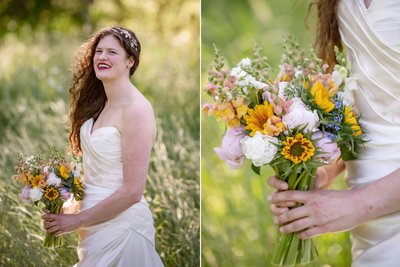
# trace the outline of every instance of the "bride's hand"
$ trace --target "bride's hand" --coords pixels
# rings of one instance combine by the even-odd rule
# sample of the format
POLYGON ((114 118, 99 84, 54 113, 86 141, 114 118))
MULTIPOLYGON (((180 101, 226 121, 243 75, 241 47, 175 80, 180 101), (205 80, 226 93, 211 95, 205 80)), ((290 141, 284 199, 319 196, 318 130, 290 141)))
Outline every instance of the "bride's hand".
POLYGON ((48 233, 53 233, 57 236, 77 230, 80 226, 81 221, 79 217, 79 214, 51 214, 49 210, 45 209, 42 210, 46 213, 42 216, 42 217, 44 225, 45 228, 48 233))
MULTIPOLYGON (((331 172, 325 166, 317 168, 316 177, 314 187, 314 189, 325 189, 329 187, 332 182, 334 178, 331 172)), ((276 216, 288 211, 289 207, 293 207, 296 203, 292 201, 285 202, 274 204, 273 202, 270 206, 272 213, 276 216)), ((271 176, 268 180, 268 184, 272 187, 279 191, 283 191, 288 190, 288 184, 285 182, 280 180, 275 176, 271 176)))
POLYGON ((276 192, 270 195, 269 200, 271 203, 279 207, 280 203, 295 202, 303 203, 305 205, 284 212, 274 218, 274 223, 282 225, 280 229, 281 233, 301 232, 299 236, 303 239, 310 238, 317 235, 329 232, 336 232, 351 229, 363 221, 362 217, 363 211, 357 204, 357 190, 323 190, 319 189, 312 191, 290 191, 276 192))

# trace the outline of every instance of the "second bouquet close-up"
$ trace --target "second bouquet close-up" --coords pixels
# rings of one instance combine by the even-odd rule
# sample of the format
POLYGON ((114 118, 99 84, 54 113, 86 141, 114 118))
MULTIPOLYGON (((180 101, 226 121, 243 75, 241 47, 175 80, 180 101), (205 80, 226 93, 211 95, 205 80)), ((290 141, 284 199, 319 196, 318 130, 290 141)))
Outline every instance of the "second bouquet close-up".
MULTIPOLYGON (((275 172, 277 178, 287 183, 290 190, 313 190, 317 168, 339 160, 350 160, 356 158, 365 140, 365 134, 358 122, 358 112, 354 107, 353 91, 357 90, 357 85, 350 75, 350 67, 339 49, 335 49, 337 65, 329 66, 316 56, 312 48, 307 55, 299 46, 293 38, 288 37, 284 41, 284 52, 281 57, 280 72, 274 75, 266 57, 261 56, 261 48, 255 45, 253 58, 244 58, 234 68, 226 68, 226 63, 216 47, 213 67, 209 74, 206 91, 213 99, 214 103, 204 103, 202 108, 208 115, 215 116, 218 121, 223 121, 227 127, 221 146, 214 150, 231 168, 241 168, 246 158, 252 162, 252 168, 258 175, 262 166, 269 165, 275 172)), ((290 266, 309 263, 317 259, 318 253, 312 239, 300 239, 298 233, 281 234, 271 263, 280 266, 290 266)), ((297 203, 292 209, 302 204, 297 203)))

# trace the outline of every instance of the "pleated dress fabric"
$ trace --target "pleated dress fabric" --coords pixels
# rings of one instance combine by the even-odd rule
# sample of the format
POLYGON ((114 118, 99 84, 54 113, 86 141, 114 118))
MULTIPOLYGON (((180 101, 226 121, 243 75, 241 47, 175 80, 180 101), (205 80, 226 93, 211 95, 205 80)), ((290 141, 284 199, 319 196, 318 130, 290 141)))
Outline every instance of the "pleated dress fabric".
MULTIPOLYGON (((339 28, 342 40, 347 48, 348 58, 352 65, 351 74, 356 80, 359 88, 355 92, 355 106, 361 114, 360 122, 366 131, 368 140, 358 159, 346 162, 346 181, 350 187, 362 187, 383 177, 400 168, 400 0, 373 0, 369 7, 366 7, 363 0, 340 0, 338 7, 339 28)), ((353 266, 358 267, 400 267, 400 211, 367 222, 351 230, 353 266)))
MULTIPOLYGON (((78 250, 79 262, 74 266, 79 267, 153 267, 164 266, 155 249, 155 232, 152 215, 144 196, 140 201, 110 220, 87 227, 82 228, 78 230, 79 237, 78 250)), ((121 145, 121 135, 116 127, 103 127, 91 132, 94 123, 94 119, 90 119, 82 125, 80 133, 83 153, 83 164, 85 191, 85 196, 81 203, 80 209, 85 210, 93 207, 112 194, 122 186, 123 180, 121 145)))

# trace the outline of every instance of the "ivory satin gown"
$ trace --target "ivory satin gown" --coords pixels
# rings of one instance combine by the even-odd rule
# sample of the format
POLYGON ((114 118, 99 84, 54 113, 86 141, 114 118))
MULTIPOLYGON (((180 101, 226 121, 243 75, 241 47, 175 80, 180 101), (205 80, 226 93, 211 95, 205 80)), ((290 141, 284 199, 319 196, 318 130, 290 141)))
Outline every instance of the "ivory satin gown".
MULTIPOLYGON (((153 267, 163 266, 162 262, 155 249, 154 241, 155 235, 155 230, 153 226, 153 218, 145 198, 142 196, 141 202, 135 204, 114 218, 104 222, 77 230, 79 234, 78 252, 79 262, 74 266, 79 267, 153 267)), ((103 127, 91 132, 94 122, 93 118, 88 120, 82 125, 80 133, 83 156, 83 165, 85 189, 85 196, 80 205, 81 210, 89 209, 109 196, 122 186, 123 179, 121 145, 121 135, 116 127, 103 127)))
MULTIPOLYGON (((400 0, 373 0, 367 9, 363 0, 340 0, 338 8, 339 29, 343 42, 347 48, 348 57, 352 65, 351 75, 356 79, 359 88, 355 92, 355 106, 361 113, 360 123, 365 127, 368 141, 357 160, 346 162, 346 181, 350 187, 362 187, 387 175, 400 168, 400 0)), ((400 211, 367 222, 351 230, 353 267, 400 267, 400 211)), ((400 188, 395 189, 400 192, 400 188)))

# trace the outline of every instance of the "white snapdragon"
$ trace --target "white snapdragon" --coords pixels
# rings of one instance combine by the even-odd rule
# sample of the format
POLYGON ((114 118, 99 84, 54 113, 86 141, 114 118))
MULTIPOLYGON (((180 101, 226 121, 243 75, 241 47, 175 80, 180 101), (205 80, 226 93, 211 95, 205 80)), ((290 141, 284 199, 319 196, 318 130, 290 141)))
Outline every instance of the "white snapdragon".
POLYGON ((238 65, 241 67, 250 67, 251 65, 251 60, 247 57, 245 58, 244 58, 240 61, 238 65))
POLYGON ((239 67, 234 67, 231 71, 230 75, 236 77, 236 79, 239 79, 244 77, 248 74, 239 67))
POLYGON ((293 101, 289 108, 288 112, 282 117, 282 120, 288 129, 293 129, 297 127, 304 127, 305 125, 304 132, 312 131, 318 126, 319 120, 317 111, 313 111, 309 110, 305 104, 304 104, 300 98, 293 98, 292 101, 293 101))
POLYGON ((243 152, 246 158, 250 159, 254 165, 258 167, 267 164, 271 162, 275 156, 277 152, 277 147, 273 143, 277 144, 279 142, 277 138, 266 135, 262 135, 260 132, 256 132, 256 134, 252 137, 248 136, 244 137, 241 141, 242 147, 243 152))
POLYGON ((344 91, 338 93, 339 97, 343 99, 343 104, 347 106, 353 106, 355 101, 354 98, 354 93, 358 88, 357 81, 356 83, 355 79, 350 77, 351 78, 346 78, 345 81, 344 91))
POLYGON ((346 79, 348 75, 348 71, 346 67, 340 66, 341 67, 336 67, 334 71, 332 73, 332 78, 334 82, 337 86, 340 86, 345 79, 346 79))

